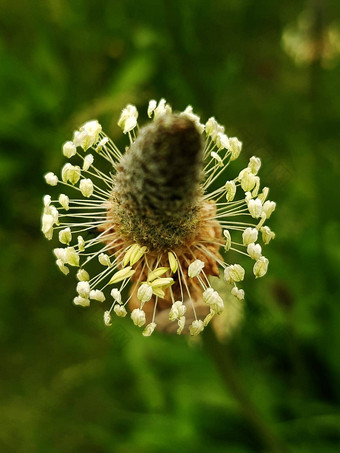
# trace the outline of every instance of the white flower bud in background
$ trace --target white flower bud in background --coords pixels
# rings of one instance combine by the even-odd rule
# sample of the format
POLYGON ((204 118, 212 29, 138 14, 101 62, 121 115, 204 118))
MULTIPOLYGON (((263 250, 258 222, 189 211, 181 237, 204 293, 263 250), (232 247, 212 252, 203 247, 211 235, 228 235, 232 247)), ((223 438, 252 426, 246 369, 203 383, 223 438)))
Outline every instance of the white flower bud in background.
POLYGON ((101 253, 100 255, 99 253, 98 260, 101 265, 106 266, 110 267, 111 266, 111 262, 109 256, 107 254, 103 253, 101 253))
POLYGON ((257 174, 261 166, 261 162, 260 158, 256 157, 257 156, 252 156, 249 161, 248 166, 248 167, 254 175, 258 175, 257 174))
POLYGON ((258 278, 262 277, 267 273, 269 261, 266 257, 262 256, 256 261, 253 268, 253 272, 256 278, 258 278))
POLYGON ((270 241, 275 238, 275 234, 268 226, 264 226, 261 228, 262 238, 262 239, 265 245, 269 244, 270 241))
POLYGON ((173 303, 169 314, 169 320, 172 321, 178 320, 184 316, 186 312, 186 306, 181 302, 183 301, 177 301, 173 303))
POLYGON ((139 287, 139 288, 137 292, 137 297, 143 304, 147 302, 151 299, 153 292, 152 287, 145 283, 139 287))
POLYGON ((100 302, 104 302, 105 301, 105 297, 104 293, 100 290, 91 290, 89 295, 90 299, 96 300, 100 302))
POLYGON ((119 303, 120 304, 122 299, 120 291, 116 288, 113 288, 111 291, 111 295, 115 301, 119 303))
POLYGON ((201 260, 197 259, 189 265, 188 270, 188 275, 190 278, 194 278, 198 276, 200 274, 203 269, 205 264, 201 260))
POLYGON ((69 245, 72 239, 72 236, 71 231, 69 227, 68 227, 64 229, 59 231, 59 241, 64 244, 69 245))
POLYGON ((85 281, 81 281, 79 282, 78 283, 76 289, 79 295, 80 296, 84 298, 88 298, 90 294, 90 286, 89 282, 85 281))
POLYGON ((88 298, 80 297, 82 296, 78 296, 74 298, 73 301, 74 304, 79 306, 86 307, 90 306, 90 300, 88 298))
POLYGON ((239 264, 235 264, 227 267, 224 271, 224 277, 227 282, 230 283, 238 282, 243 280, 244 278, 245 272, 244 268, 240 265, 239 264))
POLYGON ((189 328, 190 335, 195 336, 196 336, 201 333, 204 329, 204 324, 202 320, 194 320, 189 328))
POLYGON ((133 322, 136 326, 141 327, 145 324, 146 320, 145 312, 141 309, 137 309, 139 308, 135 309, 131 312, 131 318, 133 322))
POLYGON ((112 324, 111 319, 111 315, 109 311, 105 311, 104 314, 104 324, 107 326, 111 326, 112 324))
POLYGON ((226 250, 224 251, 229 251, 231 247, 231 235, 229 231, 227 230, 223 230, 223 234, 226 240, 224 249, 226 250))
POLYGON ((261 215, 263 207, 262 204, 261 200, 258 198, 254 199, 250 199, 248 202, 248 209, 250 213, 253 218, 259 218, 261 215))
POLYGON ((153 322, 147 325, 142 333, 145 337, 151 336, 151 335, 154 331, 157 323, 153 322))
POLYGON ((247 246, 248 245, 251 243, 256 242, 258 238, 258 230, 255 228, 253 228, 247 227, 242 234, 242 236, 243 244, 247 246))
POLYGON ((117 316, 121 317, 125 317, 127 314, 127 312, 124 306, 117 304, 116 304, 113 309, 117 316))
POLYGON ((48 172, 44 177, 47 184, 51 185, 52 186, 56 186, 58 183, 58 177, 52 172, 48 172))
POLYGON ((69 198, 68 196, 64 194, 60 194, 58 200, 61 206, 67 211, 69 210, 69 198))
POLYGON ((77 273, 77 279, 80 281, 89 281, 90 278, 88 272, 84 269, 79 269, 77 273))
POLYGON ((258 260, 262 255, 262 249, 260 244, 250 243, 247 248, 247 252, 250 257, 254 260, 258 260))
POLYGON ((81 168, 85 171, 87 171, 93 163, 94 162, 94 158, 92 154, 87 154, 89 155, 86 155, 83 162, 83 167, 81 168))
POLYGON ((69 158, 73 157, 76 153, 76 147, 72 141, 67 141, 63 146, 63 155, 68 158, 69 158))
POLYGON ((235 137, 231 137, 230 139, 229 137, 229 142, 231 154, 230 160, 232 161, 237 159, 239 156, 241 152, 242 148, 242 142, 240 141, 235 137))
POLYGON ((235 182, 232 180, 225 182, 226 197, 227 201, 233 201, 237 190, 235 182))
POLYGON ((237 299, 242 300, 244 299, 244 294, 245 296, 244 290, 240 289, 239 290, 236 286, 232 288, 231 293, 231 294, 237 298, 237 299))
POLYGON ((81 179, 79 187, 81 192, 83 196, 88 198, 92 196, 93 195, 94 187, 91 179, 87 178, 89 179, 81 179))
POLYGON ((272 201, 267 200, 263 205, 263 211, 265 214, 267 219, 269 218, 274 211, 276 207, 276 203, 272 201))

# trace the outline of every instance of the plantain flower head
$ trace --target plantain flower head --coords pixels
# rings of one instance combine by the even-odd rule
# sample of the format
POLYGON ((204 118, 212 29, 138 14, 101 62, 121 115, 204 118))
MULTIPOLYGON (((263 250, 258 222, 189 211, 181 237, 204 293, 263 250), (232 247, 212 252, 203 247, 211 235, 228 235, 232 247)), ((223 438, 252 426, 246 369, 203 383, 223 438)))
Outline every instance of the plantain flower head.
POLYGON ((261 160, 254 156, 250 158, 248 166, 232 179, 229 164, 240 156, 243 144, 235 137, 228 137, 224 128, 213 117, 203 124, 190 105, 181 113, 174 113, 165 100, 150 101, 147 111, 148 123, 140 128, 138 122, 139 114, 135 106, 129 105, 123 109, 118 124, 129 143, 123 153, 103 131, 97 120, 87 122, 74 132, 73 139, 65 142, 62 148, 63 155, 70 160, 62 168, 60 177, 51 172, 45 173, 46 184, 60 187, 61 193, 54 195, 45 195, 42 219, 42 232, 48 240, 57 239, 60 244, 54 250, 57 267, 67 276, 72 268, 76 268, 75 305, 88 308, 92 303, 103 304, 104 325, 111 326, 114 317, 130 317, 134 325, 141 328, 143 336, 150 336, 156 330, 198 336, 213 318, 224 311, 224 303, 219 293, 211 284, 211 277, 223 278, 225 287, 236 300, 243 301, 245 294, 239 286, 245 278, 245 270, 242 264, 230 261, 231 251, 249 257, 254 277, 259 278, 266 274, 269 261, 263 254, 263 248, 276 236, 265 223, 275 209, 275 202, 267 200, 268 188, 261 189, 259 174, 261 160))

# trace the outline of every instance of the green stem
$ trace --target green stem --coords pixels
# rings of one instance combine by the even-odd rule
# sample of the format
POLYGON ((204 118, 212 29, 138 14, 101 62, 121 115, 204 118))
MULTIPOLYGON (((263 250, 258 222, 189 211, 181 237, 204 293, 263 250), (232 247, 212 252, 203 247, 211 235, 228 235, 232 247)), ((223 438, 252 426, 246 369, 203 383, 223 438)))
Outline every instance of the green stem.
POLYGON ((223 379, 224 383, 237 402, 244 417, 253 428, 263 446, 264 450, 271 453, 286 453, 289 451, 277 435, 265 421, 251 400, 243 387, 240 379, 235 369, 232 358, 229 351, 228 346, 219 342, 212 328, 207 328, 203 336, 204 347, 214 361, 223 379))

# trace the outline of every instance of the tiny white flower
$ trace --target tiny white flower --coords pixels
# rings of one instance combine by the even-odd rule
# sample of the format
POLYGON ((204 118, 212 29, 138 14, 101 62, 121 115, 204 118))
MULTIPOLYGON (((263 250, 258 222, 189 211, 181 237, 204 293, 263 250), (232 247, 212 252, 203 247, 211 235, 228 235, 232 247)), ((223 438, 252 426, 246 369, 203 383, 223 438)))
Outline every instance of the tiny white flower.
POLYGON ((172 111, 171 107, 167 104, 165 99, 161 99, 156 107, 153 112, 155 120, 164 115, 165 114, 171 113, 172 111))
POLYGON ((131 312, 131 318, 133 322, 136 326, 141 327, 145 324, 146 320, 145 312, 141 309, 137 309, 139 308, 135 309, 131 312))
POLYGON ((147 302, 151 299, 153 292, 153 290, 151 286, 150 287, 147 283, 143 283, 139 288, 137 292, 137 297, 143 304, 147 302))
POLYGON ((91 179, 89 178, 85 179, 81 179, 79 187, 81 192, 84 197, 88 198, 92 196, 93 195, 94 187, 91 179))
POLYGON ((237 159, 239 156, 242 149, 242 142, 240 141, 235 137, 231 137, 230 139, 229 137, 229 142, 231 154, 230 160, 232 161, 237 159))
POLYGON ((78 296, 73 299, 73 303, 76 305, 86 307, 90 306, 90 300, 88 298, 80 297, 82 296, 78 296))
POLYGON ((247 252, 250 257, 254 260, 258 260, 262 255, 262 249, 260 244, 250 243, 247 248, 247 252))
POLYGON ((243 244, 247 246, 248 245, 251 243, 256 242, 256 241, 258 238, 258 230, 255 228, 253 228, 247 227, 242 234, 242 236, 243 244))
POLYGON ((240 265, 239 264, 235 264, 227 267, 224 271, 224 277, 227 282, 230 283, 238 282, 243 280, 244 278, 245 272, 244 268, 240 265))
POLYGON ((233 201, 237 190, 235 182, 232 180, 225 182, 226 197, 227 201, 233 201))
POLYGON ((231 235, 229 231, 229 230, 224 229, 226 230, 223 230, 223 234, 226 239, 225 246, 225 251, 229 251, 231 247, 231 235))
POLYGON ((219 314, 223 311, 224 305, 223 301, 218 292, 216 291, 212 288, 207 288, 203 293, 203 300, 206 304, 210 306, 212 310, 214 310, 215 313, 219 314))
POLYGON ((121 303, 122 298, 121 295, 120 291, 117 288, 113 288, 111 291, 111 295, 116 302, 121 303))
POLYGON ((263 206, 261 200, 258 198, 254 199, 250 199, 248 202, 248 209, 250 213, 253 218, 257 218, 261 217, 263 206))
POLYGON ((67 247, 65 250, 65 263, 69 264, 72 266, 78 267, 79 265, 79 256, 74 247, 67 247))
POLYGON ((153 113, 157 106, 157 104, 156 100, 150 100, 149 103, 147 111, 148 117, 151 118, 153 113))
POLYGON ((274 211, 276 207, 276 203, 272 201, 267 200, 263 205, 263 211, 266 215, 267 220, 268 219, 274 211))
POLYGON ((72 236, 71 231, 69 227, 66 228, 59 231, 59 241, 64 244, 69 245, 72 239, 72 236))
POLYGON ((123 109, 120 118, 117 125, 123 129, 123 133, 125 134, 135 128, 137 124, 138 112, 135 106, 130 104, 123 109))
POLYGON ((218 124, 214 117, 210 117, 212 118, 209 118, 207 122, 206 121, 205 129, 207 136, 211 137, 214 142, 217 138, 217 134, 219 133, 223 134, 224 132, 224 127, 218 124))
POLYGON ((211 157, 215 159, 217 161, 218 165, 222 167, 223 165, 223 161, 222 159, 216 152, 212 151, 211 153, 211 157))
POLYGON ((240 179, 241 186, 245 193, 246 192, 251 191, 254 187, 256 183, 256 177, 251 171, 249 168, 244 168, 240 173, 238 177, 239 181, 240 179))
POLYGON ((106 266, 110 267, 111 265, 110 257, 105 253, 101 253, 100 255, 99 253, 98 260, 101 265, 106 266))
POLYGON ((41 230, 47 239, 51 240, 53 236, 53 230, 54 220, 52 215, 48 214, 43 214, 42 219, 42 226, 41 230))
POLYGON ((193 321, 190 327, 189 326, 190 335, 195 336, 199 335, 204 329, 204 324, 202 320, 197 320, 193 321))
POLYGON ((256 278, 258 278, 262 277, 267 273, 269 261, 266 257, 262 256, 255 262, 253 269, 253 272, 256 278))
POLYGON ((257 174, 261 166, 261 162, 260 158, 256 157, 257 156, 252 156, 249 161, 248 166, 248 167, 254 175, 258 175, 257 174))
POLYGON ((105 297, 104 293, 100 290, 91 290, 89 295, 90 299, 96 300, 100 302, 104 302, 105 301, 105 297))
POLYGON ((76 289, 79 295, 80 296, 84 298, 89 298, 90 292, 90 285, 88 281, 82 281, 78 282, 76 289))
POLYGON ((275 233, 267 226, 263 226, 261 229, 263 243, 266 245, 269 244, 270 241, 275 238, 275 233))
POLYGON ((91 147, 98 141, 99 135, 102 129, 102 128, 97 120, 93 120, 85 123, 80 129, 79 131, 74 131, 73 142, 76 147, 78 146, 82 147, 84 151, 91 147))
POLYGON ((92 154, 87 154, 89 155, 86 155, 83 162, 83 167, 81 168, 85 171, 87 171, 93 163, 94 162, 94 158, 92 154))
POLYGON ((264 203, 266 199, 267 198, 269 193, 269 189, 268 187, 264 187, 261 194, 258 195, 258 198, 262 201, 260 202, 264 203))
POLYGON ((53 251, 57 259, 63 261, 61 262, 66 263, 67 259, 66 254, 66 249, 64 248, 55 248, 53 251))
POLYGON ((60 204, 66 211, 69 210, 69 198, 68 196, 64 194, 60 194, 58 200, 60 204))
POLYGON ((220 149, 227 149, 227 151, 230 147, 230 142, 226 134, 222 133, 223 132, 218 132, 216 137, 215 142, 219 150, 220 149))
POLYGON ((244 290, 240 289, 239 289, 235 286, 234 286, 231 291, 231 294, 236 297, 240 300, 243 300, 244 298, 244 290))
POLYGON ((183 316, 178 319, 178 326, 177 333, 179 336, 182 332, 185 326, 185 320, 186 322, 185 316, 183 316))
POLYGON ((104 322, 106 326, 111 326, 112 324, 111 319, 111 315, 109 311, 105 311, 104 314, 104 322))
POLYGON ((51 202, 51 196, 49 195, 45 195, 43 198, 43 203, 45 208, 49 207, 49 206, 51 202))
POLYGON ((169 320, 172 321, 178 320, 182 318, 186 312, 186 306, 181 302, 183 301, 177 301, 173 303, 169 314, 169 320))
POLYGON ((121 317, 125 317, 127 314, 127 312, 124 306, 117 304, 116 304, 113 309, 117 316, 121 317))
POLYGON ((58 177, 52 172, 48 172, 44 177, 47 184, 51 185, 52 186, 56 186, 58 183, 58 177))
POLYGON ((69 268, 65 265, 63 261, 59 259, 57 259, 56 262, 57 266, 59 267, 60 271, 66 275, 69 273, 69 268))
POLYGON ((90 278, 88 272, 84 269, 79 269, 76 276, 79 281, 89 281, 90 278))
POLYGON ((85 242, 84 238, 80 235, 78 235, 77 240, 78 247, 80 252, 86 251, 85 250, 85 242))
POLYGON ((105 137, 101 139, 95 149, 96 152, 99 153, 101 152, 104 147, 105 150, 105 145, 109 142, 109 138, 107 137, 105 137))
POLYGON ((151 336, 151 335, 154 331, 157 323, 153 322, 147 325, 143 331, 142 335, 146 337, 151 336))
POLYGON ((63 153, 65 157, 69 158, 73 157, 76 153, 76 147, 72 141, 67 141, 63 146, 63 153))
POLYGON ((62 169, 62 179, 65 183, 69 181, 72 185, 74 185, 79 181, 81 173, 81 170, 79 166, 74 166, 69 163, 66 163, 62 169))
POLYGON ((197 259, 189 265, 188 270, 188 275, 190 278, 194 278, 198 276, 201 272, 203 269, 205 265, 204 262, 198 259, 197 259))

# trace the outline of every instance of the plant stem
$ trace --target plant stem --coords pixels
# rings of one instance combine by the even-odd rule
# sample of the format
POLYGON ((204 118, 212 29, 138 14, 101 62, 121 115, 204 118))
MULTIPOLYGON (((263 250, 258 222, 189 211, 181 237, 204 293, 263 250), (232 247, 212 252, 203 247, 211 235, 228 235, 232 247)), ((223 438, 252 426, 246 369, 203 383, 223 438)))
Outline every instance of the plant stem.
POLYGON ((223 379, 224 383, 237 402, 244 417, 253 428, 263 446, 264 451, 274 453, 288 453, 288 449, 277 435, 265 421, 247 394, 235 369, 232 358, 230 354, 228 346, 219 342, 212 328, 207 328, 204 333, 203 337, 204 347, 214 361, 223 379))

